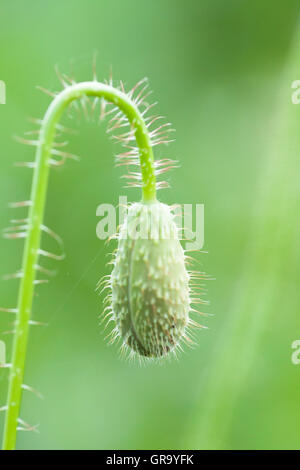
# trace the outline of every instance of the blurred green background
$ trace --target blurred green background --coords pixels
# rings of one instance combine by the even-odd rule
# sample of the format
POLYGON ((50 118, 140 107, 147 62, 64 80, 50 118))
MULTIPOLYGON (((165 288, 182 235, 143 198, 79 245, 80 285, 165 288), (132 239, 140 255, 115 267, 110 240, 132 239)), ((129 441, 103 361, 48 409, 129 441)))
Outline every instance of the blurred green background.
MULTIPOLYGON (((31 170, 13 167, 13 162, 33 160, 34 148, 21 145, 11 138, 35 127, 26 118, 42 118, 50 99, 35 88, 37 84, 51 90, 61 89, 54 71, 55 63, 66 73, 73 72, 78 81, 91 79, 93 51, 98 50, 97 72, 100 80, 107 78, 112 64, 114 79, 122 79, 129 88, 146 75, 149 79, 158 113, 166 115, 176 129, 176 142, 165 148, 159 147, 155 156, 179 159, 182 167, 168 175, 172 189, 162 191, 159 198, 166 203, 205 203, 205 253, 198 257, 202 268, 217 279, 208 283, 209 314, 202 322, 210 328, 197 334, 197 346, 181 355, 178 362, 142 366, 120 360, 117 346, 108 346, 98 320, 102 302, 94 291, 98 279, 110 270, 105 266, 111 249, 96 237, 96 208, 101 202, 117 204, 119 195, 127 195, 130 202, 139 198, 139 191, 122 189, 121 170, 113 166, 113 155, 118 150, 105 133, 105 125, 65 118, 63 122, 81 132, 70 138, 69 150, 83 157, 80 163, 69 161, 63 168, 51 172, 45 223, 63 237, 67 255, 63 262, 46 264, 59 271, 49 284, 36 289, 33 318, 50 323, 46 328, 31 328, 25 382, 44 393, 44 401, 24 391, 21 418, 32 424, 39 423, 40 433, 20 433, 17 440, 19 449, 82 449, 271 448, 299 448, 300 403, 299 394, 300 367, 291 363, 292 341, 300 339, 299 294, 299 151, 300 109, 290 103, 291 82, 300 78, 300 60, 297 56, 298 3, 260 0, 196 0, 66 1, 46 2, 17 0, 0 4, 1 29, 0 79, 6 81, 7 105, 0 105, 1 170, 0 175, 0 201, 1 227, 6 227, 10 219, 25 216, 24 209, 9 209, 6 203, 29 198, 31 170)), ((0 240, 1 263, 0 276, 20 269, 23 242, 0 240)), ((1 307, 15 307, 18 281, 0 282, 1 307)), ((7 388, 7 370, 0 373, 0 405, 5 403, 7 388)), ((11 330, 9 315, 1 314, 0 331, 11 330)), ((9 360, 11 348, 11 335, 0 335, 7 345, 9 360)))

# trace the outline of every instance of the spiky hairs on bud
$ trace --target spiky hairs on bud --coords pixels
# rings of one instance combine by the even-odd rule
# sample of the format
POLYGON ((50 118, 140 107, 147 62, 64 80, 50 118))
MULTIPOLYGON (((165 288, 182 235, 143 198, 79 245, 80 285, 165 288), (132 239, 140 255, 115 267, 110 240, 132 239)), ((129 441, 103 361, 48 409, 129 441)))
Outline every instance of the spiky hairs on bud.
POLYGON ((188 314, 190 309, 189 290, 189 276, 186 270, 184 252, 178 237, 178 230, 169 206, 158 202, 149 204, 135 203, 129 209, 127 218, 120 232, 114 267, 111 275, 112 301, 112 314, 116 324, 116 332, 122 339, 124 344, 139 355, 151 358, 164 356, 176 348, 185 333, 189 320, 188 314))

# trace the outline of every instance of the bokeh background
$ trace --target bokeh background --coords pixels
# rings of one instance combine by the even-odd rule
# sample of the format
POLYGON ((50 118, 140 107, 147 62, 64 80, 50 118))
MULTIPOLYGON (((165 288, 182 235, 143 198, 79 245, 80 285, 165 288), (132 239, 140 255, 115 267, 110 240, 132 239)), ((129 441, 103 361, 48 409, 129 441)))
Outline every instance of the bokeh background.
MULTIPOLYGON (((122 79, 129 88, 145 75, 149 78, 154 100, 158 101, 157 112, 167 116, 176 129, 176 141, 167 147, 158 149, 155 156, 179 159, 182 167, 168 175, 172 189, 162 191, 160 197, 166 203, 205 203, 205 253, 198 256, 200 267, 216 279, 207 284, 210 316, 202 320, 208 329, 197 333, 198 346, 186 350, 177 361, 142 366, 119 359, 118 346, 108 346, 98 318, 103 302, 94 291, 97 280, 110 269, 105 266, 112 248, 96 238, 96 208, 101 202, 117 204, 120 193, 132 201, 140 197, 138 191, 122 189, 121 170, 113 166, 113 155, 118 150, 105 133, 105 124, 65 118, 63 122, 81 132, 70 138, 69 150, 83 157, 80 163, 70 161, 61 169, 51 172, 45 223, 63 237, 67 256, 63 262, 46 264, 59 271, 49 284, 36 289, 33 317, 50 325, 31 329, 25 381, 45 395, 43 401, 24 391, 21 418, 32 424, 39 423, 40 433, 18 433, 18 449, 170 449, 211 448, 258 449, 299 448, 300 403, 299 396, 300 367, 291 363, 292 341, 300 339, 299 290, 300 108, 291 103, 291 82, 300 78, 298 3, 260 0, 157 0, 103 1, 82 0, 47 2, 15 0, 0 5, 1 29, 0 79, 6 81, 7 103, 0 106, 0 133, 1 145, 0 200, 1 228, 7 227, 10 219, 26 215, 23 209, 8 209, 8 202, 28 199, 31 180, 31 169, 13 168, 13 162, 33 160, 34 148, 18 144, 12 137, 34 128, 27 117, 42 118, 50 99, 35 88, 37 84, 54 91, 61 88, 53 69, 56 63, 64 73, 74 73, 77 80, 91 79, 93 51, 98 51, 97 72, 100 80, 108 78, 112 64, 113 79, 122 79)), ((1 239, 0 275, 11 273, 20 268, 23 242, 1 239)), ((16 306, 18 280, 0 282, 1 307, 16 306)), ((7 370, 0 373, 0 405, 5 403, 7 388, 7 370)), ((0 331, 11 330, 11 317, 1 313, 0 331)), ((11 335, 0 335, 7 345, 8 361, 11 353, 11 335)), ((1 432, 4 419, 0 416, 1 432)))

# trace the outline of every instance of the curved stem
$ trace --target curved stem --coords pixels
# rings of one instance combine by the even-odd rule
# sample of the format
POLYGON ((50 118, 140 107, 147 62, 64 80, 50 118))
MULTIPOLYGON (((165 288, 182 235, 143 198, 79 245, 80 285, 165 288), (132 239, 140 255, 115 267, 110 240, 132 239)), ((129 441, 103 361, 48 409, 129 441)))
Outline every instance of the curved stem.
POLYGON ((36 268, 37 263, 40 252, 41 227, 43 220, 49 172, 49 161, 57 124, 64 110, 71 102, 84 96, 93 96, 102 98, 118 107, 126 116, 134 131, 140 159, 142 178, 142 193, 144 202, 152 202, 156 200, 156 183, 154 169, 154 160, 150 137, 143 117, 136 105, 126 94, 108 85, 93 81, 76 84, 67 88, 57 95, 47 110, 42 123, 36 155, 36 161, 31 192, 31 205, 29 213, 28 232, 23 255, 22 272, 18 302, 18 310, 13 348, 13 354, 10 374, 6 417, 4 433, 3 450, 9 450, 14 449, 16 444, 16 436, 20 407, 30 319, 32 306, 36 268))

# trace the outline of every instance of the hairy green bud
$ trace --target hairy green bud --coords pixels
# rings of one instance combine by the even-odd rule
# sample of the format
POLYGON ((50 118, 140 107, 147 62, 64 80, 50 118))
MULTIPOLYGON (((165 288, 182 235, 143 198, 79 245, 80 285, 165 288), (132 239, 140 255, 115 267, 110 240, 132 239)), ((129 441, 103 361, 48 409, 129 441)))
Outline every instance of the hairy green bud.
POLYGON ((139 355, 151 358, 164 356, 176 348, 181 338, 185 336, 185 330, 189 321, 190 300, 189 295, 189 276, 186 269, 184 252, 178 237, 178 230, 169 206, 159 202, 147 203, 135 203, 129 208, 127 219, 120 231, 114 266, 111 276, 112 300, 112 312, 118 334, 122 339, 124 344, 139 355))

